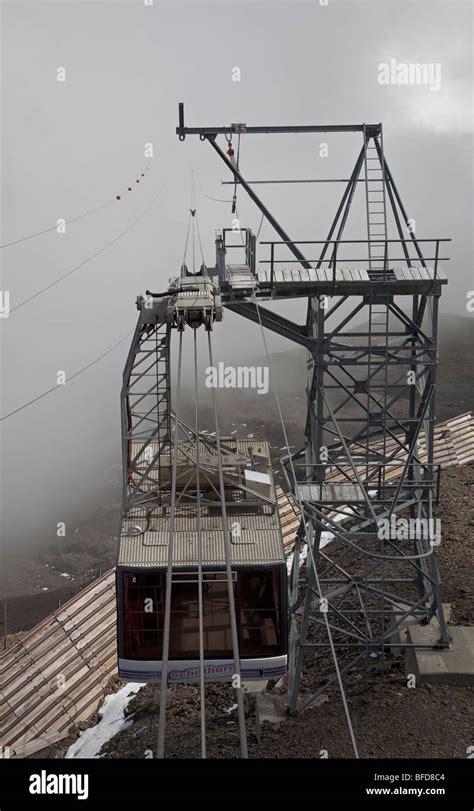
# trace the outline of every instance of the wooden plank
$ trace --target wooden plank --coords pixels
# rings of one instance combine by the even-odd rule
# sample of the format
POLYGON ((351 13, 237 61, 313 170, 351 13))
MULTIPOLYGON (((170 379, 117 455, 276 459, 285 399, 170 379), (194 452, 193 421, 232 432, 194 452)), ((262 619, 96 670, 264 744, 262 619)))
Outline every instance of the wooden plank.
POLYGON ((452 418, 446 421, 445 426, 450 430, 459 426, 463 424, 474 424, 472 417, 472 412, 468 412, 455 418, 452 418))
POLYGON ((448 426, 452 424, 456 424, 461 421, 468 419, 472 420, 474 422, 472 409, 471 411, 465 412, 461 414, 447 420, 445 424, 448 426))
POLYGON ((465 457, 463 460, 462 464, 466 464, 472 461, 474 461, 474 452, 465 457))
POLYGON ((43 735, 38 739, 24 742, 14 746, 14 753, 16 757, 27 758, 64 739, 68 735, 69 729, 43 735))

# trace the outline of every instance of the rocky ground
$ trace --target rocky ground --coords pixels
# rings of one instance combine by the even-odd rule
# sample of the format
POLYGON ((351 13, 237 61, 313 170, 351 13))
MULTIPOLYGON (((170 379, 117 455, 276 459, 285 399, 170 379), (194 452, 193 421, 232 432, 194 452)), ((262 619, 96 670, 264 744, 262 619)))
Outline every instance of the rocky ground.
MULTIPOLYGON (((397 663, 385 676, 370 679, 366 687, 355 675, 346 684, 349 709, 360 756, 367 758, 464 758, 473 738, 474 714, 474 688, 455 688, 442 685, 428 685, 408 690, 402 665, 397 663)), ((333 758, 354 757, 340 695, 337 691, 331 691, 326 701, 306 710, 297 718, 284 718, 279 724, 264 724, 259 742, 256 737, 254 699, 247 701, 247 724, 249 755, 254 758, 317 758, 327 756, 333 758)), ((145 758, 145 750, 156 750, 159 689, 147 685, 132 702, 129 708, 135 722, 127 729, 115 736, 102 750, 102 756, 110 758, 145 758)), ((166 756, 172 758, 195 758, 200 756, 200 729, 198 687, 180 686, 172 691, 167 723, 166 756)), ((236 712, 228 712, 234 701, 231 688, 209 684, 207 690, 207 755, 214 758, 239 758, 240 749, 236 712)))

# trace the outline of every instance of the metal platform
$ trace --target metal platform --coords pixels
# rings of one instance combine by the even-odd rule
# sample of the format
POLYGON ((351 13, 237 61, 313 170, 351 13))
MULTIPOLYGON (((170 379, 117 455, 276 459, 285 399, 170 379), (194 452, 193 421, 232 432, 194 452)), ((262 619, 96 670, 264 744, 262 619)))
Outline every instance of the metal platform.
POLYGON ((316 502, 320 504, 345 504, 349 502, 354 503, 365 503, 364 490, 359 486, 350 482, 343 482, 345 483, 333 484, 322 483, 302 484, 296 486, 296 493, 300 502, 316 502))
POLYGON ((424 294, 439 295, 443 285, 447 284, 447 278, 442 269, 429 267, 400 267, 388 268, 384 271, 371 271, 366 268, 339 267, 335 271, 330 268, 289 268, 275 269, 272 274, 271 269, 260 269, 254 275, 247 265, 226 265, 226 281, 221 287, 221 296, 224 304, 248 300, 254 296, 260 300, 270 300, 278 298, 296 298, 314 295, 372 295, 376 294, 405 295, 424 294))

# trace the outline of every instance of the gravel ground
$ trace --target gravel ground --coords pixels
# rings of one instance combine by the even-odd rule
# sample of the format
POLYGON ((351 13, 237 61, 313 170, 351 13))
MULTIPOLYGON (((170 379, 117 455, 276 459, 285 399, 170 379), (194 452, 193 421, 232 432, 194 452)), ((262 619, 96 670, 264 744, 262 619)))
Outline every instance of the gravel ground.
MULTIPOLYGON (((402 667, 398 665, 381 680, 375 680, 365 688, 355 677, 347 690, 350 711, 361 758, 466 758, 466 748, 473 743, 474 705, 474 688, 455 688, 442 685, 428 685, 408 690, 402 667)), ((341 701, 338 692, 330 692, 328 699, 313 709, 308 708, 298 718, 284 718, 280 724, 263 724, 260 742, 256 739, 253 701, 247 702, 249 756, 256 758, 318 758, 326 755, 332 758, 351 758, 353 754, 341 701)), ((102 756, 109 758, 144 758, 147 750, 156 751, 159 691, 157 687, 147 685, 129 705, 130 712, 135 713, 133 725, 115 736, 102 750, 102 756)), ((200 730, 198 689, 190 686, 177 687, 171 698, 167 717, 166 758, 196 758, 200 756, 200 730)), ((238 758, 241 753, 235 712, 226 712, 233 703, 232 691, 226 686, 211 685, 206 689, 207 705, 207 755, 213 758, 238 758)))

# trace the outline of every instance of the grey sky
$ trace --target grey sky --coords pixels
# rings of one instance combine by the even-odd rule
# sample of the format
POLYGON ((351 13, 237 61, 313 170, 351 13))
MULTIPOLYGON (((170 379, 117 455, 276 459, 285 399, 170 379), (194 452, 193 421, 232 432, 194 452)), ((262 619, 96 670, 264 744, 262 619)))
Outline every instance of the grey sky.
MULTIPOLYGON (((58 368, 71 375, 126 334, 136 320, 134 297, 148 287, 159 289, 178 271, 183 251, 192 168, 208 196, 230 198, 232 187, 220 185, 227 173, 209 146, 192 137, 180 144, 175 134, 178 101, 184 101, 187 124, 353 123, 383 121, 386 156, 419 237, 451 236, 448 289, 443 300, 443 311, 466 316, 466 292, 474 287, 472 267, 472 4, 468 2, 338 2, 224 2, 106 2, 3 2, 2 97, 2 243, 51 226, 61 217, 71 218, 122 193, 124 198, 91 217, 69 226, 65 235, 48 234, 3 250, 3 289, 10 290, 12 307, 92 254, 128 226, 161 190, 155 206, 124 238, 65 281, 0 322, 2 333, 2 414, 55 384, 58 368), (392 60, 441 64, 441 87, 437 92, 422 86, 382 86, 377 82, 378 65, 392 60), (144 160, 144 143, 153 142, 155 157, 144 160), (134 182, 145 164, 151 168, 139 186, 134 182), (57 67, 66 68, 66 83, 56 82, 57 67), (241 68, 241 82, 232 82, 232 68, 241 68)), ((18 543, 53 530, 63 514, 79 514, 107 475, 106 468, 120 456, 118 395, 127 342, 116 353, 76 381, 4 423, 2 484, 9 543, 18 543)), ((348 177, 360 145, 356 135, 243 138, 241 167, 247 177, 348 177), (319 158, 320 141, 329 142, 329 158, 319 158)), ((322 239, 328 230, 342 186, 330 184, 313 186, 257 187, 266 202, 294 239, 322 239)), ((243 361, 261 343, 256 329, 228 314, 220 333, 220 357, 241 351, 243 361)), ((231 206, 206 200, 195 185, 206 260, 212 264, 214 228, 231 225, 231 206)), ((242 224, 258 228, 259 214, 240 194, 239 208, 242 224)), ((361 214, 356 211, 347 235, 360 236, 361 214)), ((272 232, 264 226, 261 238, 270 238, 272 232)), ((271 347, 283 348, 283 342, 271 339, 271 347)))

